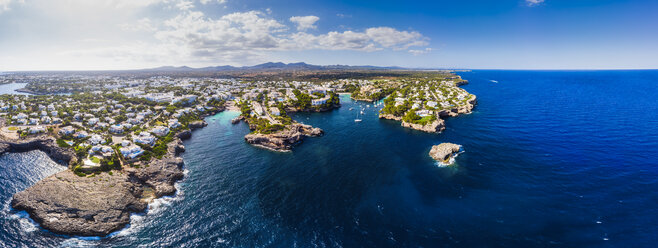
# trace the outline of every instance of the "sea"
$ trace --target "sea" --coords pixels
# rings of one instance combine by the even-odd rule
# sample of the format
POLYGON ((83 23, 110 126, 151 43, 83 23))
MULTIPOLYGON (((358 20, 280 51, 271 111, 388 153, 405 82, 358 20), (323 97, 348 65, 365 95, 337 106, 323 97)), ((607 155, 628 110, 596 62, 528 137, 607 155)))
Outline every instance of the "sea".
MULTIPOLYGON (((0 95, 5 94, 24 95, 30 95, 27 93, 19 92, 15 90, 17 90, 23 88, 28 84, 26 83, 9 83, 7 84, 0 84, 0 95)), ((1 72, 0 75, 2 75, 1 72)))
POLYGON ((402 128, 398 122, 378 119, 377 112, 381 106, 351 100, 345 95, 341 97, 342 107, 328 113, 295 113, 293 119, 324 129, 324 137, 308 138, 291 152, 279 153, 248 145, 242 137, 250 131, 244 123, 233 125, 229 121, 239 113, 227 111, 207 118, 208 126, 193 133, 193 137, 185 142, 185 178, 176 185, 178 194, 160 199, 149 205, 148 213, 132 215, 130 226, 106 237, 80 237, 56 235, 36 225, 26 213, 11 209, 9 203, 13 194, 64 168, 54 163, 40 151, 0 156, 0 247, 655 247, 658 242, 658 80, 658 70, 618 71, 475 71, 457 73, 469 81, 463 88, 479 98, 473 113, 445 120, 448 129, 437 135, 402 128), (441 166, 427 155, 432 146, 444 142, 460 143, 464 150, 451 166, 441 166), (360 123, 353 121, 361 108, 365 112, 360 123))

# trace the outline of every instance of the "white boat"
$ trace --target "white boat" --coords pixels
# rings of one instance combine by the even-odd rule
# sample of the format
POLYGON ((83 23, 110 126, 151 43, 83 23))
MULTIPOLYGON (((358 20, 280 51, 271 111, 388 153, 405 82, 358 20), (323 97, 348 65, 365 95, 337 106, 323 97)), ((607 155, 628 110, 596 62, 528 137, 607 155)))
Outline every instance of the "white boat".
MULTIPOLYGON (((356 122, 360 122, 363 120, 359 118, 359 113, 357 113, 357 115, 354 121, 356 122)), ((363 114, 363 111, 361 111, 361 114, 363 114)))
POLYGON ((353 121, 357 122, 361 122, 363 120, 359 119, 356 119, 353 121))
POLYGON ((349 108, 350 111, 354 109, 353 108, 349 108))

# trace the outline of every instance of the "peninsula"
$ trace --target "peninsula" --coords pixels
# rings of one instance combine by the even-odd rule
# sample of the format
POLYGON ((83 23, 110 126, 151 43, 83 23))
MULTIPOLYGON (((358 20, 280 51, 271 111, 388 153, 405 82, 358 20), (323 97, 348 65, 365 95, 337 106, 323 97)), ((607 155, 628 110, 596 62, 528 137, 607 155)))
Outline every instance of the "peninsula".
POLYGON ((380 112, 379 118, 401 121, 401 126, 426 132, 435 133, 442 132, 445 128, 445 123, 443 118, 456 116, 460 114, 467 114, 471 112, 476 103, 476 96, 471 94, 459 87, 467 83, 467 81, 456 75, 443 76, 445 77, 428 78, 412 81, 408 81, 393 91, 384 101, 385 106, 380 112))

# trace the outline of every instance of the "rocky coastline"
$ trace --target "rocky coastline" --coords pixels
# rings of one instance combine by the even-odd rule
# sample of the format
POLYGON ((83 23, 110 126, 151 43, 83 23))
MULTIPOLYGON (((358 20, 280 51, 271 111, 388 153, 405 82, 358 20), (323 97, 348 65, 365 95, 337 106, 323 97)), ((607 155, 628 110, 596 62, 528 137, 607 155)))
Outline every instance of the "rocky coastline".
MULTIPOLYGON (((121 169, 87 176, 78 176, 71 170, 65 170, 50 176, 21 192, 15 193, 10 203, 13 209, 27 212, 31 218, 44 228, 58 234, 88 236, 105 236, 121 229, 130 223, 130 214, 146 211, 148 205, 153 199, 176 194, 175 183, 184 177, 183 169, 184 163, 180 156, 185 150, 182 140, 191 138, 192 130, 207 126, 206 122, 202 120, 190 123, 190 129, 178 132, 172 142, 168 144, 167 153, 160 159, 152 159, 145 167, 125 167, 121 169)), ((54 160, 64 165, 74 164, 77 159, 73 149, 58 147, 53 137, 45 136, 26 141, 18 141, 0 140, 0 155, 9 152, 25 152, 33 150, 40 150, 46 153, 54 160)), ((205 116, 209 116, 222 110, 208 112, 205 116)))
POLYGON ((252 133, 248 134, 244 137, 247 143, 275 151, 283 152, 287 152, 291 151, 294 145, 302 142, 305 137, 315 137, 322 136, 324 133, 322 129, 299 123, 292 123, 282 130, 271 134, 252 133))
POLYGON ((477 103, 477 98, 474 94, 470 99, 466 101, 466 104, 457 108, 453 108, 448 110, 444 110, 439 112, 438 115, 440 118, 455 117, 459 115, 460 114, 468 114, 472 113, 472 111, 477 103))
POLYGON ((352 93, 350 96, 350 98, 351 100, 356 101, 360 101, 372 103, 380 99, 361 98, 355 98, 352 93))
POLYGON ((424 125, 411 123, 403 121, 401 122, 401 126, 404 127, 430 133, 439 133, 446 129, 445 128, 445 122, 443 119, 437 118, 437 119, 429 123, 424 125))
POLYGON ((391 114, 386 114, 380 113, 379 116, 380 119, 385 119, 399 121, 401 122, 401 126, 404 127, 426 132, 433 133, 439 133, 446 129, 444 118, 455 117, 461 114, 470 114, 474 108, 477 103, 477 98, 474 94, 470 99, 466 101, 466 104, 457 108, 447 110, 443 110, 435 114, 439 117, 436 120, 424 125, 416 124, 403 121, 402 118, 391 114))
POLYGON ((6 153, 15 153, 26 152, 34 150, 40 150, 47 154, 52 160, 61 164, 68 166, 77 162, 77 159, 75 153, 72 149, 62 148, 57 145, 55 139, 49 136, 44 135, 27 140, 13 141, 2 138, 0 138, 0 156, 6 153))
POLYGON ((285 108, 285 109, 287 113, 304 112, 325 112, 333 110, 341 107, 341 104, 335 104, 327 106, 321 107, 323 106, 303 109, 298 109, 293 107, 289 107, 285 108))
POLYGON ((439 133, 444 130, 445 130, 445 122, 443 119, 437 118, 436 120, 429 123, 425 125, 416 124, 403 121, 402 122, 402 117, 398 117, 393 115, 387 114, 380 114, 379 117, 381 119, 386 119, 391 120, 400 121, 402 127, 409 128, 425 132, 432 133, 439 133))

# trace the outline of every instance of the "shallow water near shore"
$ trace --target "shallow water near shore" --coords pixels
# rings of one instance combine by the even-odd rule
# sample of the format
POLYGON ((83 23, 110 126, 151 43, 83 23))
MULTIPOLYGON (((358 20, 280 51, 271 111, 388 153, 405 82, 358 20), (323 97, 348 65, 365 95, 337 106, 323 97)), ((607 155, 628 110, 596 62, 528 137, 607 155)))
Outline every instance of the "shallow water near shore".
POLYGON ((0 95, 3 94, 7 94, 24 95, 28 95, 30 94, 16 91, 16 90, 23 88, 28 84, 26 83, 11 83, 7 84, 0 84, 0 95))
POLYGON ((290 153, 278 153, 247 145, 242 137, 250 131, 244 123, 233 125, 229 121, 239 113, 227 111, 207 118, 208 126, 193 133, 192 139, 185 141, 186 151, 183 155, 187 175, 177 186, 179 192, 176 197, 157 200, 146 214, 134 216, 130 227, 105 238, 79 238, 54 235, 31 224, 27 217, 11 211, 7 205, 13 194, 64 168, 52 162, 41 151, 0 156, 0 202, 4 207, 0 214, 0 247, 75 247, 98 246, 123 247, 191 247, 385 247, 418 246, 477 247, 490 246, 513 247, 652 247, 658 240, 658 192, 658 162, 653 158, 658 151, 658 71, 474 71, 458 73, 471 82, 463 88, 479 97, 474 113, 446 120, 447 129, 441 134, 429 134, 402 128, 398 122, 377 119, 377 109, 370 103, 354 103, 341 94, 342 108, 327 113, 299 113, 292 116, 295 120, 324 129, 326 136, 306 139, 290 153), (451 166, 441 167, 427 155, 431 147, 442 142, 461 144, 464 150, 451 166), (362 123, 355 123, 356 114, 362 107, 365 112, 362 123))

